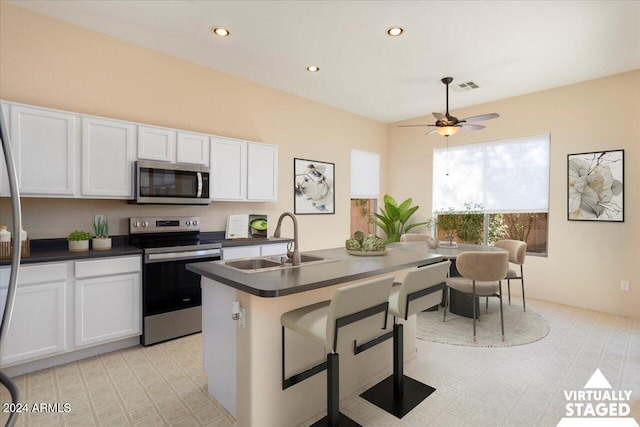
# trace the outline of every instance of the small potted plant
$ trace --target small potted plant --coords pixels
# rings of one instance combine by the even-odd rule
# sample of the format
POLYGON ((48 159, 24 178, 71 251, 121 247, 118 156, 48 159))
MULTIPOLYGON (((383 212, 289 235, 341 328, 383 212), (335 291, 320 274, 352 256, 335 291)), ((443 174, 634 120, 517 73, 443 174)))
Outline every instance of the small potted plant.
POLYGON ((103 220, 99 217, 98 220, 93 222, 92 225, 94 232, 95 236, 92 240, 92 245, 94 250, 110 250, 112 247, 112 240, 109 236, 109 226, 107 220, 103 220))
POLYGON ((91 237, 90 233, 76 230, 69 234, 67 238, 70 252, 83 252, 89 250, 89 240, 91 237))

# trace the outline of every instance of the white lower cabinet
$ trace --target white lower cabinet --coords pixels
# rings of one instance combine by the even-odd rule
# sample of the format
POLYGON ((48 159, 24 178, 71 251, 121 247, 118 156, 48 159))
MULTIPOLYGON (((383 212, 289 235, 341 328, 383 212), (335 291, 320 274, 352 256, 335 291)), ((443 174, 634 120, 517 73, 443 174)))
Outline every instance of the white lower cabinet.
MULTIPOLYGON (((6 365, 39 358, 64 352, 66 348, 66 296, 67 268, 66 263, 58 263, 43 265, 21 267, 13 314, 8 332, 5 353, 1 364, 6 365)), ((6 298, 5 276, 8 280, 8 274, 3 274, 2 291, 2 300, 6 298)))
POLYGON ((135 256, 79 261, 75 262, 75 310, 74 317, 75 329, 74 334, 75 338, 74 345, 79 347, 111 341, 117 339, 140 335, 142 318, 141 307, 141 280, 140 276, 141 260, 140 256, 135 256))
MULTIPOLYGON (((141 335, 141 255, 134 256, 109 257, 93 260, 34 264, 21 266, 12 319, 8 330, 7 341, 2 366, 29 362, 74 351, 83 348, 141 335)), ((2 267, 0 271, 0 306, 4 306, 8 287, 9 267, 2 267)))
POLYGON ((140 335, 141 319, 141 291, 140 274, 136 273, 88 279, 76 280, 75 285, 75 346, 79 347, 132 336, 140 335))

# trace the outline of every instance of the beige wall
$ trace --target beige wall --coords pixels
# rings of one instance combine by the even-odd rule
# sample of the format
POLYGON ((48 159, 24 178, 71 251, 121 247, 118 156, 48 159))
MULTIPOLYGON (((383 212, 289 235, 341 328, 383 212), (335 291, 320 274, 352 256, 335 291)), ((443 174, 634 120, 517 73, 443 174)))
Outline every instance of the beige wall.
MULTIPOLYGON (((240 138, 279 145, 279 203, 237 203, 215 202, 205 207, 134 206, 122 201, 106 201, 58 199, 24 199, 24 225, 32 238, 63 237, 76 228, 89 230, 94 213, 105 213, 114 226, 111 234, 127 234, 127 217, 162 214, 183 215, 194 213, 202 216, 205 230, 224 230, 227 215, 233 213, 267 213, 276 218, 282 211, 293 211, 293 157, 336 163, 336 214, 298 216, 302 250, 341 246, 349 235, 349 215, 350 149, 358 148, 381 153, 382 191, 386 180, 386 128, 384 124, 244 80, 75 26, 2 2, 0 12, 0 99, 156 125, 240 138)), ((0 206, 1 221, 8 222, 10 211, 7 200, 2 198, 0 206)), ((293 235, 288 225, 282 235, 293 235)))
MULTIPOLYGON (((444 139, 436 135, 425 137, 421 129, 398 129, 394 123, 389 126, 199 66, 0 2, 0 98, 11 101, 276 144, 280 146, 279 203, 214 203, 206 207, 132 206, 123 201, 52 199, 24 199, 25 227, 33 238, 62 237, 75 228, 87 229, 95 213, 106 213, 114 226, 113 234, 127 234, 126 219, 131 216, 196 213, 203 217, 205 230, 223 230, 227 214, 244 212, 267 213, 273 216, 293 208, 292 173, 294 156, 336 163, 336 215, 299 216, 303 250, 340 246, 349 234, 349 155, 352 147, 381 153, 381 192, 387 190, 398 199, 412 196, 420 207, 415 220, 427 219, 431 210, 431 168, 433 147, 444 145, 444 139)), ((551 133, 551 184, 548 258, 527 258, 526 268, 528 296, 610 312, 639 315, 640 305, 640 227, 638 223, 640 171, 635 164, 640 157, 640 71, 636 71, 451 112, 459 117, 497 111, 503 117, 487 123, 488 127, 481 132, 460 132, 449 140, 452 145, 544 133, 551 133), (625 148, 625 224, 573 222, 566 221, 566 155, 570 153, 625 148), (630 280, 631 291, 620 291, 619 280, 630 280)), ((0 222, 11 216, 7 199, 0 199, 0 222)), ((433 121, 431 116, 411 119, 411 123, 433 121)), ((282 233, 289 236, 292 229, 286 228, 282 233)))
MULTIPOLYGON (((640 167, 640 70, 463 109, 451 111, 458 118, 497 111, 502 117, 486 123, 487 128, 481 131, 462 131, 449 139, 450 144, 463 144, 545 133, 551 134, 548 257, 528 257, 525 266, 527 296, 608 312, 640 316, 640 188, 640 167), (610 149, 625 149, 625 223, 580 222, 567 220, 567 154, 610 149), (630 280, 630 292, 620 291, 620 280, 630 280)), ((438 135, 425 136, 423 128, 398 128, 394 122, 388 126, 389 144, 388 190, 398 198, 413 197, 425 212, 431 212, 431 199, 433 148, 445 146, 445 139, 438 135)), ((435 120, 430 115, 413 119, 403 123, 431 123, 435 120)), ((454 94, 450 100, 453 105, 465 94, 454 94)))

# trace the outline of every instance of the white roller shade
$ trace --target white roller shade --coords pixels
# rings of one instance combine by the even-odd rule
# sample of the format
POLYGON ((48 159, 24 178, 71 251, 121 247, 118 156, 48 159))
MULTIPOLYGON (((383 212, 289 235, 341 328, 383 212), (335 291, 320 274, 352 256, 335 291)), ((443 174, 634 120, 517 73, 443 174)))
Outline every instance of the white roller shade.
POLYGON ((434 153, 433 176, 433 211, 439 211, 451 208, 458 210, 466 203, 480 204, 487 213, 548 212, 549 184, 549 134, 481 143, 437 148, 434 153))
POLYGON ((376 198, 379 196, 380 178, 380 157, 378 153, 365 151, 356 149, 351 149, 351 198, 361 198, 365 199, 376 198))

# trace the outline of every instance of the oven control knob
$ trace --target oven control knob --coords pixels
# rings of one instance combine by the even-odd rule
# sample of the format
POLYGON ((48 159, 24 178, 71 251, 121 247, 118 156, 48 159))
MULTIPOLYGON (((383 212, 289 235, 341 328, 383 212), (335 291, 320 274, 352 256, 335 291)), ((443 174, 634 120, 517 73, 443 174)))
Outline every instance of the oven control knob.
POLYGON ((140 226, 140 222, 136 221, 134 222, 132 223, 134 224, 132 224, 134 228, 136 228, 140 226))
POLYGON ((198 224, 198 222, 199 221, 195 220, 192 222, 193 226, 197 226, 198 224))
POLYGON ((191 225, 191 221, 189 220, 187 220, 186 223, 187 226, 190 226, 191 225))
POLYGON ((143 221, 145 222, 141 222, 143 223, 141 224, 143 228, 148 226, 150 224, 146 221, 143 221))

